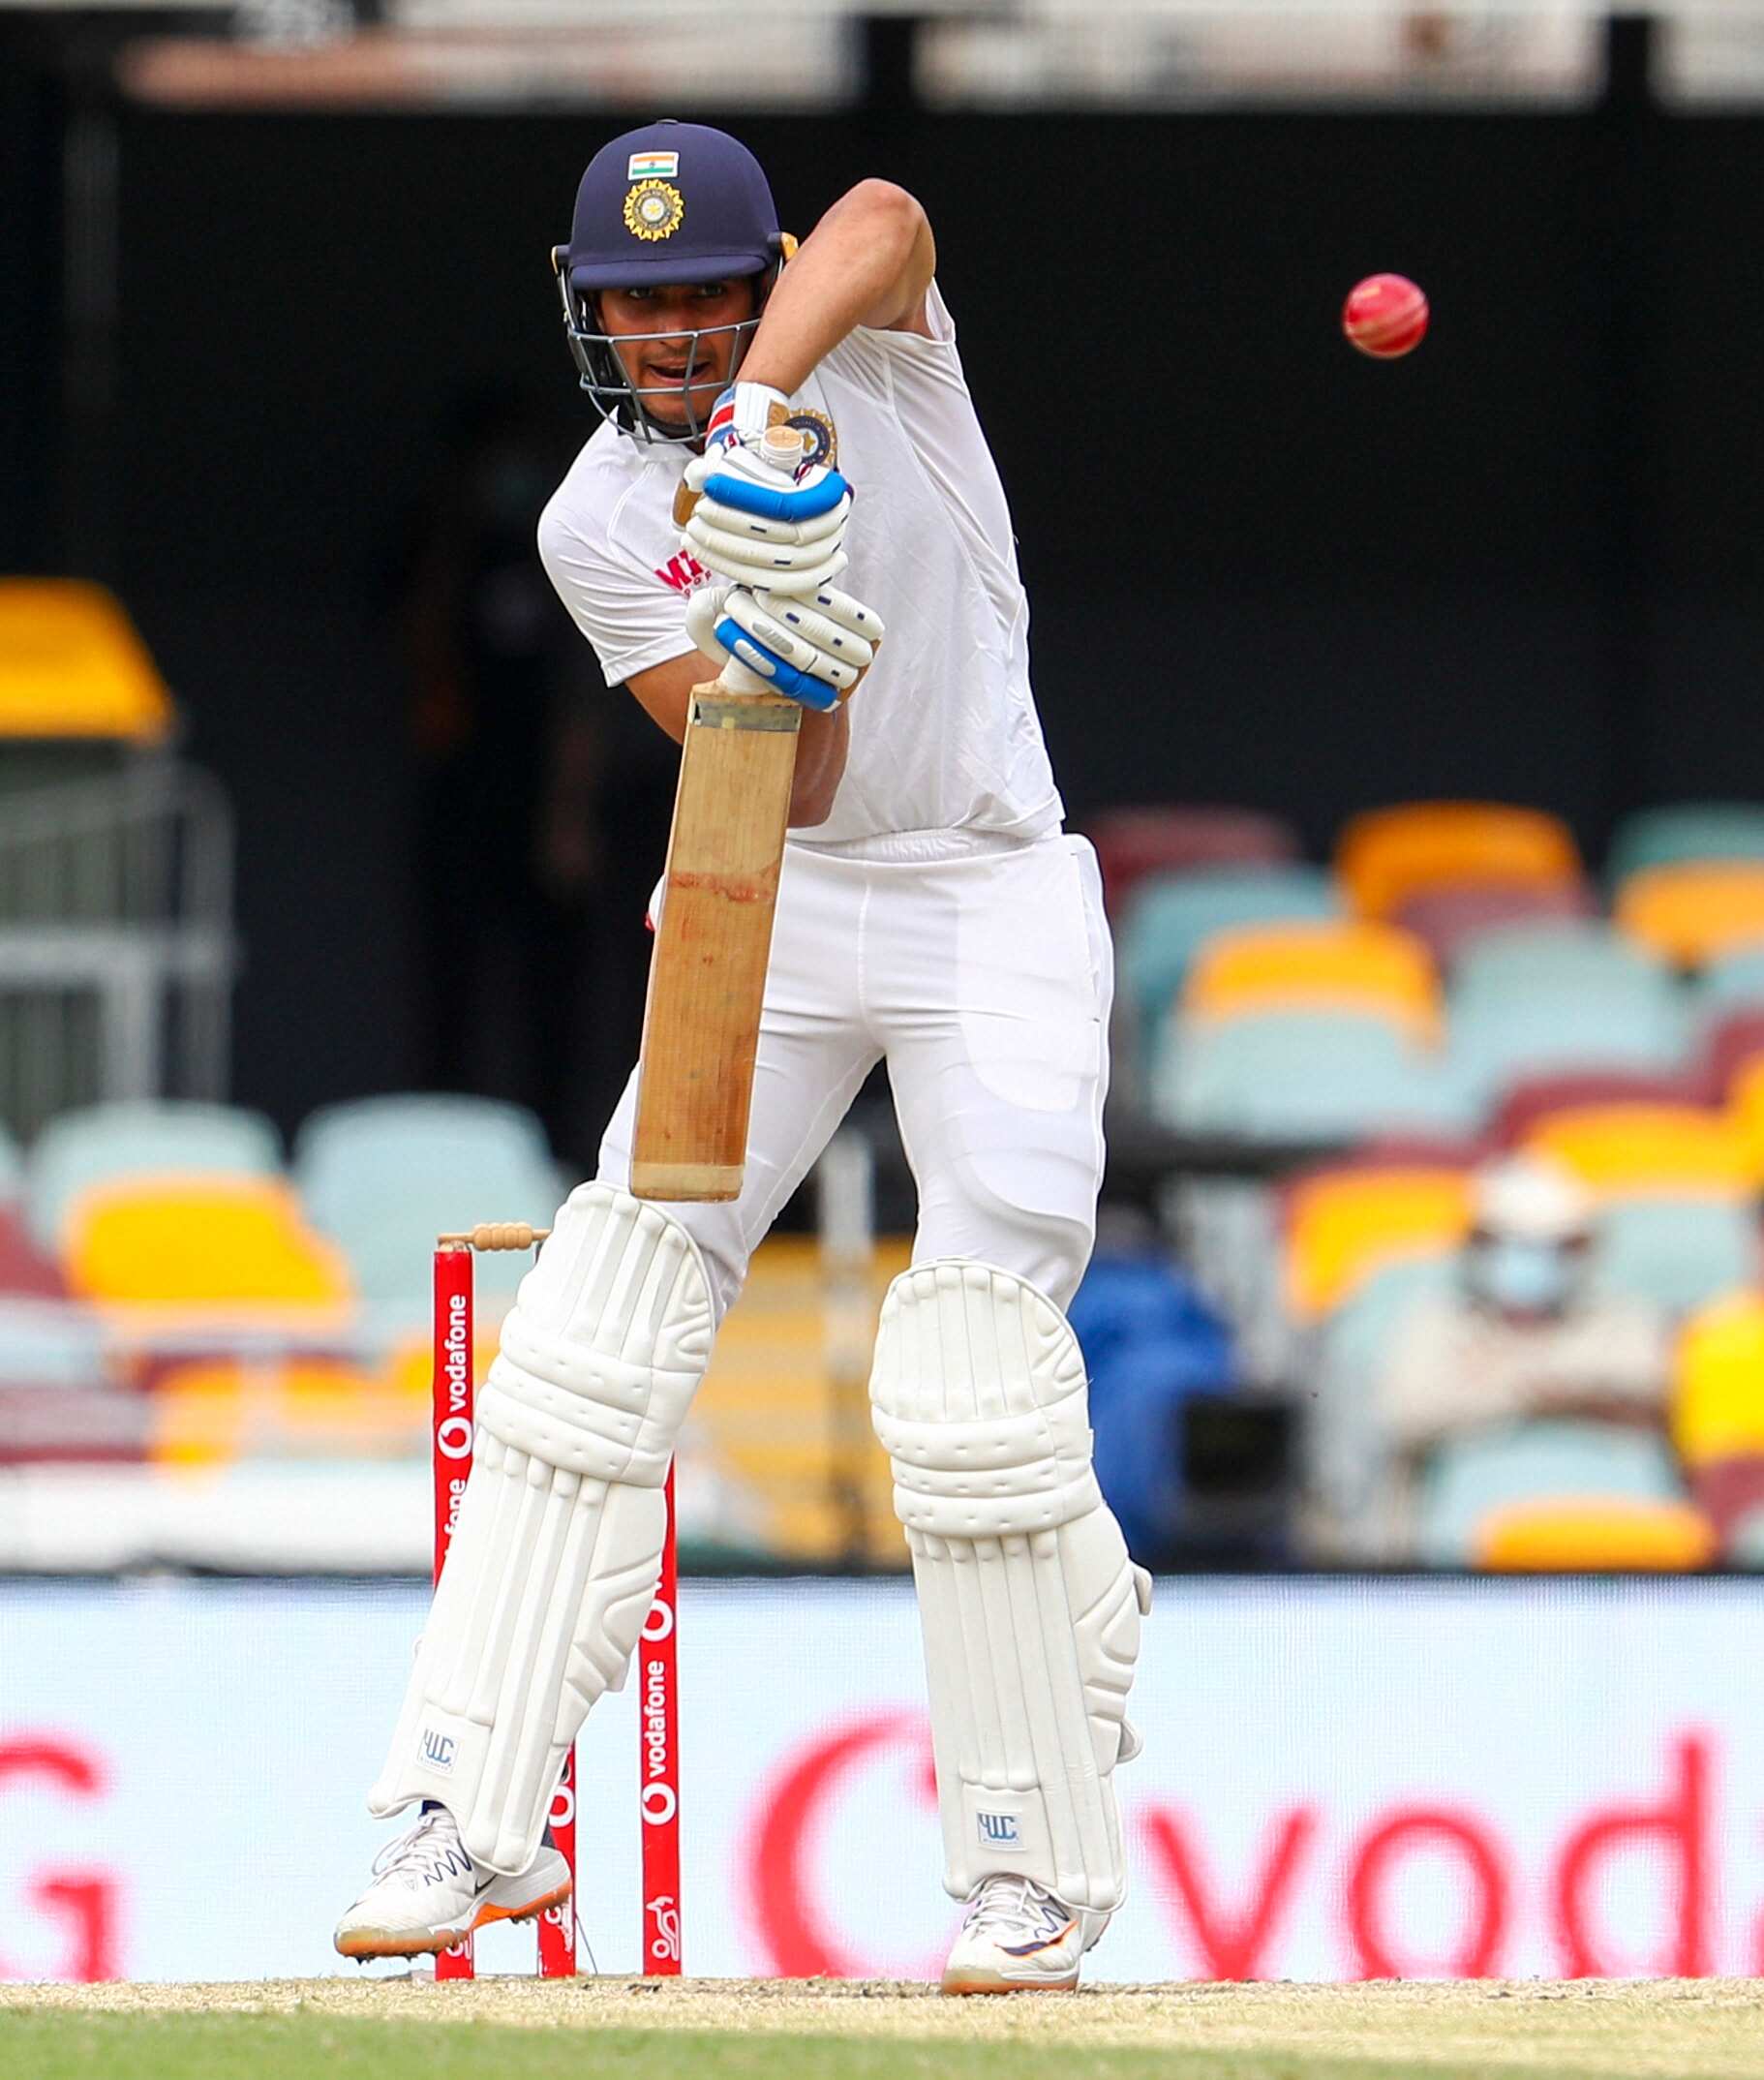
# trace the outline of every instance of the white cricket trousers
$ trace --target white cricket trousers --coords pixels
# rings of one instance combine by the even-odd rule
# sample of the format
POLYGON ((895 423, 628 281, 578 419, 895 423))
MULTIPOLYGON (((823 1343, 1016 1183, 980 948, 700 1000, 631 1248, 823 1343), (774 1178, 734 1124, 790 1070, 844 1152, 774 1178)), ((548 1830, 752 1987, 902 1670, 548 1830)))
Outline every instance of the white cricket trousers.
MULTIPOLYGON (((1101 1173, 1112 962, 1094 850, 1082 837, 1057 834, 1018 847, 928 861, 861 859, 793 843, 786 848, 757 1054, 747 1164, 742 1196, 726 1204, 671 1206, 704 1252, 719 1319, 739 1294, 751 1253, 831 1137, 875 1061, 884 1058, 920 1205, 913 1261, 964 1256, 1009 1270, 1066 1307, 1089 1260, 1101 1173)), ((633 1073, 601 1144, 598 1178, 627 1188, 637 1084, 633 1073)))

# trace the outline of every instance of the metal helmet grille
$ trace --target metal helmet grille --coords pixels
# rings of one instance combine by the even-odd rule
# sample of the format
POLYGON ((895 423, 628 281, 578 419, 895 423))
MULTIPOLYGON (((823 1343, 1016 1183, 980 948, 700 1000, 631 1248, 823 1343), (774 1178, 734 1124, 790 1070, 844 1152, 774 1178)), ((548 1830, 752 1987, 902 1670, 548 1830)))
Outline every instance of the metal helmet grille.
POLYGON ((708 413, 701 417, 693 402, 689 373, 704 342, 729 338, 733 344, 727 381, 733 381, 746 347, 761 319, 757 308, 751 317, 725 325, 615 335, 597 329, 589 300, 574 293, 561 265, 557 269, 566 341, 578 371, 580 385, 602 417, 647 443, 687 444, 703 440, 708 413), (689 379, 679 383, 642 384, 632 382, 618 352, 619 344, 634 347, 660 341, 685 345, 689 379), (684 415, 679 426, 653 416, 649 405, 671 399, 684 415))

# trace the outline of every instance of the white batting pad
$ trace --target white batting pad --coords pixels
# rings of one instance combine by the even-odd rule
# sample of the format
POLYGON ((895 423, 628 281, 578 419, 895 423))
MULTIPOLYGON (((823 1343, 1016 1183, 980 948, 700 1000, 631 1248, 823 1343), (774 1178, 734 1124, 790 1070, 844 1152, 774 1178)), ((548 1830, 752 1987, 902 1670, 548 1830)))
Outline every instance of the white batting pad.
POLYGON ((969 1261, 945 1260, 911 1269, 895 1280, 884 1302, 871 1383, 872 1420, 894 1467, 896 1510, 906 1529, 921 1607, 948 1891, 963 1899, 984 1876, 1012 1872, 1039 1880, 1070 1906, 1110 1912, 1125 1897, 1125 1864, 1111 1771, 1140 1745, 1124 1716, 1150 1578, 1133 1564, 1093 1475, 1084 1361, 1066 1319, 1041 1293, 1007 1272, 969 1261))
POLYGON ((573 1192, 521 1289, 478 1405, 474 1463, 386 1765, 369 1796, 369 1810, 383 1817, 421 1797, 445 1804, 477 1863, 516 1874, 533 1861, 562 1765, 593 1702, 621 1681, 655 1587, 666 1520, 662 1484, 677 1434, 709 1358, 714 1329, 709 1284, 695 1245, 679 1220, 613 1186, 591 1182, 573 1192))

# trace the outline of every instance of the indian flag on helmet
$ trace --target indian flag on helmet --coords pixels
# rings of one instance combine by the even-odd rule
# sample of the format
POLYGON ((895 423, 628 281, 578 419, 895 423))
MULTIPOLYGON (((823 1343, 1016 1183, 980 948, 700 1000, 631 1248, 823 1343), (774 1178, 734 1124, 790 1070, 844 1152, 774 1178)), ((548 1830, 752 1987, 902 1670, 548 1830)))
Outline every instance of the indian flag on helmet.
POLYGON ((678 151, 650 151, 630 154, 627 164, 627 180, 634 181, 647 178, 674 178, 678 174, 679 155, 678 151))

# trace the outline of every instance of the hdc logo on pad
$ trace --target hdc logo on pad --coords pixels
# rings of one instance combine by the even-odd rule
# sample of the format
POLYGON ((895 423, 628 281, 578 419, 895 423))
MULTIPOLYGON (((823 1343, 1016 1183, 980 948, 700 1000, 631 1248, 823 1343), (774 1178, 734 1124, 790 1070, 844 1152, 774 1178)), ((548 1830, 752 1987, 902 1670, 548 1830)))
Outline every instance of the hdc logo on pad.
POLYGON ((1011 1815, 981 1812, 976 1816, 981 1846, 996 1849, 1017 1849, 1021 1847, 1017 1815, 1011 1815))
POLYGON ((454 1763, 456 1743, 454 1737, 442 1734, 432 1728, 425 1728, 420 1736, 420 1750, 424 1765, 440 1773, 450 1773, 454 1763))

